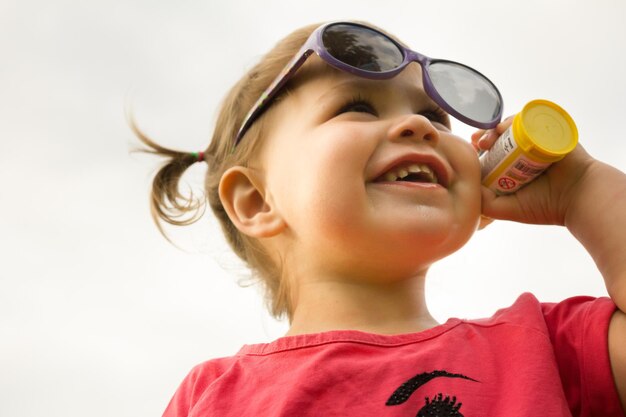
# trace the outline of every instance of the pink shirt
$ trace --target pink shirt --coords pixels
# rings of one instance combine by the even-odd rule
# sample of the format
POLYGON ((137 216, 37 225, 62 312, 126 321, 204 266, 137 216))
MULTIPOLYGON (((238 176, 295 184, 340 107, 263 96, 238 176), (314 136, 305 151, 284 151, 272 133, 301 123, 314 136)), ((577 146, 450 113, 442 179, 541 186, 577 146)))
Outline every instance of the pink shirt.
POLYGON ((449 319, 445 324, 419 333, 388 336, 352 331, 337 331, 281 338, 269 344, 245 345, 236 356, 208 361, 195 367, 184 380, 164 413, 165 417, 251 416, 260 417, 352 416, 401 417, 428 416, 502 417, 623 416, 610 367, 607 344, 608 323, 616 307, 609 298, 575 297, 559 303, 539 303, 532 294, 523 294, 511 307, 499 310, 490 319, 472 320, 449 319))

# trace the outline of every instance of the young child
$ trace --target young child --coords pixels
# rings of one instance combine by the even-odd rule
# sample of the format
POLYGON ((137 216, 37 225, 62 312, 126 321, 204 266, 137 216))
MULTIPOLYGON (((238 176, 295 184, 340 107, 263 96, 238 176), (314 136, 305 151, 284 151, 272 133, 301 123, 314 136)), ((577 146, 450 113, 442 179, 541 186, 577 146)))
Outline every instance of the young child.
POLYGON ((199 209, 199 202, 186 202, 176 187, 185 169, 197 161, 207 162, 206 195, 232 248, 264 282, 272 314, 289 317, 289 334, 271 343, 245 346, 234 356, 203 362, 188 373, 163 416, 483 416, 621 416, 626 399, 626 314, 626 174, 592 158, 580 146, 517 194, 498 197, 482 186, 477 149, 488 149, 512 121, 501 121, 502 101, 494 85, 474 69, 448 61, 435 61, 409 50, 388 34, 367 24, 345 22, 305 27, 287 36, 232 88, 222 106, 211 144, 204 153, 186 153, 163 148, 135 129, 150 151, 171 158, 154 179, 152 204, 154 219, 174 224, 192 223, 181 216, 199 209), (610 298, 574 297, 558 303, 541 303, 531 294, 522 294, 514 304, 483 320, 450 319, 439 325, 428 312, 423 291, 428 267, 463 246, 477 229, 482 214, 488 218, 566 226, 591 254, 604 278, 610 298), (479 129, 470 143, 450 133, 449 114, 479 129))

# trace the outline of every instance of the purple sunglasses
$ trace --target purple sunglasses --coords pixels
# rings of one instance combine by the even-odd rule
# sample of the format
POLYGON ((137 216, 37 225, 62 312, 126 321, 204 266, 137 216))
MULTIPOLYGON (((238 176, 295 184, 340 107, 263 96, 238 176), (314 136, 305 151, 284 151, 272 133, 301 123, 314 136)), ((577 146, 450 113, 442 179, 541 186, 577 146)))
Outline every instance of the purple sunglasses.
POLYGON ((479 72, 465 65, 452 61, 430 58, 411 50, 377 30, 361 24, 349 22, 335 22, 322 25, 311 34, 299 51, 264 92, 247 115, 238 132, 235 141, 235 146, 239 143, 250 126, 268 107, 274 97, 313 52, 317 53, 325 62, 336 68, 364 78, 379 80, 392 78, 399 73, 412 61, 421 64, 424 90, 441 108, 462 122, 475 127, 485 129, 495 127, 501 119, 503 110, 503 101, 499 91, 491 81, 479 72))

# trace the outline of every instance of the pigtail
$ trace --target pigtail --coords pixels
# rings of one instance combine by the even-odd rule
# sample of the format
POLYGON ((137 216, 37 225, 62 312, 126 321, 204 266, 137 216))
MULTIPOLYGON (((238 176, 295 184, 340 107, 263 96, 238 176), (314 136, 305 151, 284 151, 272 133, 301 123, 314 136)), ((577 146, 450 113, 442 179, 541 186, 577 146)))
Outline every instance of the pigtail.
POLYGON ((202 158, 202 154, 184 152, 171 149, 162 146, 152 140, 143 132, 138 127, 133 117, 129 115, 129 124, 136 136, 146 147, 132 149, 136 152, 142 152, 167 158, 166 162, 161 166, 153 178, 150 196, 150 205, 151 215, 159 231, 167 240, 171 242, 163 228, 163 222, 178 226, 190 225, 202 217, 206 208, 206 197, 195 197, 190 189, 188 197, 180 192, 180 180, 187 169, 202 158))
MULTIPOLYGON (((249 266, 252 273, 265 287, 269 310, 277 318, 284 315, 291 316, 292 308, 289 280, 283 277, 283 259, 274 259, 260 241, 239 231, 230 219, 219 197, 219 185, 223 173, 232 166, 247 166, 254 156, 259 154, 266 133, 265 122, 272 111, 271 107, 251 126, 242 142, 235 147, 234 139, 247 113, 264 91, 292 58, 319 24, 298 29, 282 40, 237 82, 226 95, 220 107, 211 141, 201 158, 196 154, 166 148, 153 141, 140 130, 129 113, 128 124, 144 146, 133 151, 157 155, 167 160, 159 169, 154 178, 150 197, 152 218, 163 236, 172 243, 162 228, 164 223, 180 226, 192 224, 202 216, 208 205, 222 227, 226 240, 238 256, 249 266), (189 167, 202 158, 207 163, 209 168, 206 173, 202 198, 196 198, 190 190, 188 197, 182 194, 179 187, 182 176, 189 167)), ((274 101, 281 100, 279 95, 274 101)))

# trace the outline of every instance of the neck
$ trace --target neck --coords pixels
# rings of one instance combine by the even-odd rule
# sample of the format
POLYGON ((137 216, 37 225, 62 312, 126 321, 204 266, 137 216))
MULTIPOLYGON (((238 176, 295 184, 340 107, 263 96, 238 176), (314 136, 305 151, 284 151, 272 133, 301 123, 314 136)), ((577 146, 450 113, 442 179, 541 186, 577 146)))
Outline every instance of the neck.
POLYGON ((301 283, 298 289, 294 312, 287 335, 293 335, 334 330, 354 330, 382 334, 396 334, 418 332, 438 325, 427 309, 424 293, 425 273, 414 278, 392 283, 379 283, 347 282, 339 280, 329 280, 301 283))

